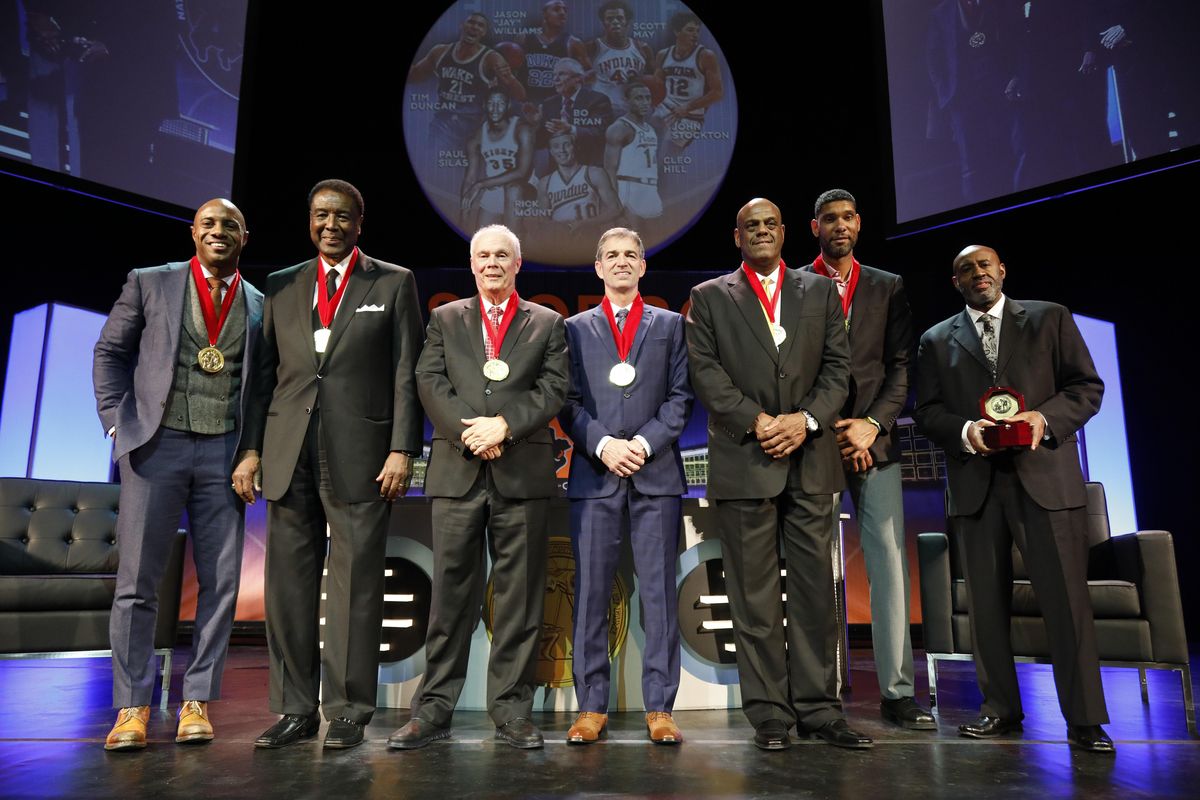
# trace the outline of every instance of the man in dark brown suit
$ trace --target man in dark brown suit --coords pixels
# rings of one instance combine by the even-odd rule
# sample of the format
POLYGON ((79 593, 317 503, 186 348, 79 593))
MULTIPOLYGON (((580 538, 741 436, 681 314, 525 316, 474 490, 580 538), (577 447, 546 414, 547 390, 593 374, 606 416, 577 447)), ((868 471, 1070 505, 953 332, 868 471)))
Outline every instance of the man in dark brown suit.
POLYGON ((872 740, 848 728, 836 688, 836 633, 831 562, 833 494, 845 486, 833 425, 848 394, 849 352, 841 305, 833 282, 810 273, 788 269, 780 258, 785 230, 778 206, 762 198, 747 203, 739 212, 734 236, 744 263, 734 272, 693 288, 687 328, 692 386, 709 413, 709 475, 707 496, 716 503, 728 595, 733 619, 744 710, 756 729, 755 744, 766 750, 790 747, 788 728, 795 724, 800 735, 814 734, 839 747, 870 748, 872 740), (786 627, 779 603, 786 596, 786 627))

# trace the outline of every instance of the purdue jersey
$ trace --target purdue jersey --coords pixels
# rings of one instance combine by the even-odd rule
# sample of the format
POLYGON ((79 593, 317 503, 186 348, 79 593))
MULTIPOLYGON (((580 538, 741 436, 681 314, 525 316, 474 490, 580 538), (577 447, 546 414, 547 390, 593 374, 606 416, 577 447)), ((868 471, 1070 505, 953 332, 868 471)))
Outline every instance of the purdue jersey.
POLYGON ((599 212, 599 195, 587 178, 588 166, 578 165, 576 171, 569 179, 564 181, 559 168, 552 171, 547 180, 546 199, 551 219, 558 222, 577 222, 595 217, 599 212))

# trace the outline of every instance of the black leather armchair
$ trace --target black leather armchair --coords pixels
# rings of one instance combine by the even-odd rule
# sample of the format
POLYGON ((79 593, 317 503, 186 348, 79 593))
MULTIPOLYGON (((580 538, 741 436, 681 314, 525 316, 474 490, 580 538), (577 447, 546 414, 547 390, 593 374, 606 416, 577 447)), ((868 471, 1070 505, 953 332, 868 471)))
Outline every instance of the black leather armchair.
MULTIPOLYGON (((115 528, 118 509, 119 485, 113 484, 10 478, 0 478, 0 659, 110 656, 109 617, 114 595, 118 556, 115 528)), ((161 706, 166 709, 180 602, 185 533, 178 531, 159 591, 159 608, 154 646, 162 660, 161 706)))
MULTIPOLYGON (((1088 582, 1095 620, 1098 651, 1103 666, 1138 668, 1143 702, 1148 702, 1146 669, 1170 670, 1180 672, 1188 731, 1197 734, 1187 645, 1172 538, 1167 531, 1144 531, 1111 538, 1103 485, 1087 483, 1090 556, 1088 582)), ((973 659, 965 586, 952 527, 950 533, 921 533, 918 538, 921 602, 931 704, 936 704, 937 661, 973 659)), ((1049 651, 1044 621, 1018 549, 1013 548, 1013 591, 1011 637, 1017 662, 1049 663, 1049 651)))

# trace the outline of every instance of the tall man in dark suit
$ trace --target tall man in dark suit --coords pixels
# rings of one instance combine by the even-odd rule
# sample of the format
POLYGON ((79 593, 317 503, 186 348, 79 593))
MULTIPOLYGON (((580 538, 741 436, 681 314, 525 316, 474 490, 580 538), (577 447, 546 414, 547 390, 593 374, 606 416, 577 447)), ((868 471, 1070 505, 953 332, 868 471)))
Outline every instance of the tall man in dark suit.
POLYGON ((841 305, 833 282, 810 273, 787 269, 780 257, 786 231, 777 205, 761 197, 746 204, 739 212, 734 236, 744 264, 734 272, 693 288, 687 326, 691 382, 709 414, 709 496, 716 504, 745 714, 756 728, 755 745, 771 750, 789 748, 788 728, 795 723, 800 735, 814 734, 836 746, 870 748, 871 739, 848 728, 838 697, 831 530, 832 495, 845 486, 833 426, 847 397, 850 359, 841 305), (786 627, 779 605, 786 592, 786 627))
POLYGON ((117 534, 120 560, 110 626, 113 661, 114 706, 121 710, 104 746, 109 750, 143 749, 155 674, 153 646, 159 584, 182 513, 188 512, 199 589, 192 657, 185 673, 176 742, 205 742, 214 738, 206 703, 218 697, 239 584, 244 526, 244 503, 229 486, 249 395, 249 369, 261 331, 262 293, 240 278, 237 267, 248 233, 243 215, 230 201, 217 199, 204 204, 196 213, 191 231, 197 253, 190 261, 131 271, 95 346, 93 380, 100 420, 114 441, 113 456, 120 463, 121 487, 117 534))
MULTIPOLYGON (((841 298, 851 350, 850 394, 834 425, 847 483, 858 517, 860 539, 870 585, 872 644, 881 694, 881 714, 886 720, 910 729, 932 730, 937 728, 933 716, 914 701, 914 670, 909 628, 909 580, 905 544, 899 442, 891 433, 907 400, 913 335, 911 314, 901 277, 859 263, 853 254, 861 224, 854 197, 846 190, 834 189, 822 193, 815 202, 811 229, 819 244, 821 254, 805 269, 833 279, 841 298)), ((838 526, 837 507, 831 525, 838 526)))
POLYGON ((407 492, 412 458, 421 451, 423 419, 413 373, 422 338, 420 311, 414 277, 407 269, 371 258, 356 247, 363 221, 363 200, 358 190, 344 180, 319 181, 309 194, 310 236, 319 256, 269 276, 263 323, 264 345, 255 363, 255 392, 245 435, 251 449, 233 476, 247 502, 253 502, 253 478, 261 455, 263 495, 269 502, 265 597, 270 664, 270 708, 283 717, 254 742, 257 747, 278 748, 317 734, 320 703, 330 724, 323 744, 328 749, 359 745, 376 705, 386 539, 391 500, 407 492), (327 552, 324 649, 319 649, 318 610, 327 552))
POLYGON ((656 744, 679 744, 683 737, 671 715, 679 681, 679 640, 675 566, 681 518, 680 496, 687 490, 677 441, 688 420, 694 396, 688 382, 684 322, 679 314, 644 304, 637 286, 646 269, 642 239, 634 230, 613 227, 598 239, 595 268, 605 287, 603 304, 566 320, 572 386, 559 420, 574 442, 568 491, 571 502, 571 530, 575 563, 573 659, 574 684, 580 713, 567 735, 568 744, 588 744, 604 735, 608 711, 610 678, 608 609, 623 536, 630 537, 639 584, 645 632, 642 687, 649 736, 656 744))
POLYGON ((977 676, 984 701, 978 721, 959 726, 960 735, 985 739, 1020 729, 1023 716, 1009 633, 1012 580, 1011 552, 1014 541, 1021 552, 1046 621, 1059 700, 1072 745, 1092 752, 1113 753, 1115 747, 1100 725, 1108 721, 1099 670, 1092 611, 1085 582, 1088 559, 1085 491, 1076 433, 1098 411, 1104 387, 1069 310, 1054 303, 1007 299, 1002 291, 1006 268, 992 248, 975 245, 965 248, 954 261, 953 282, 966 301, 966 309, 926 331, 918 352, 918 393, 915 417, 922 430, 946 452, 949 484, 947 515, 955 520, 965 573, 977 676), (1026 448, 993 451, 984 441, 983 430, 995 423, 980 417, 980 399, 990 386, 1008 386, 1023 394, 1027 409, 1007 420, 1029 423, 1033 442, 1026 448))
POLYGON ((450 722, 466 677, 471 634, 479 620, 485 586, 484 543, 492 561, 494 619, 487 682, 487 701, 498 739, 518 748, 542 748, 544 738, 531 720, 536 660, 544 610, 547 500, 556 493, 553 436, 548 424, 561 408, 567 392, 568 369, 563 320, 556 312, 516 296, 515 280, 521 265, 520 243, 508 227, 493 225, 478 230, 470 243, 471 265, 480 295, 443 305, 432 312, 417 370, 419 393, 435 427, 424 493, 433 498, 432 515, 434 558, 433 597, 426 643, 427 668, 413 705, 413 718, 389 738, 390 747, 411 750, 450 736, 450 722))

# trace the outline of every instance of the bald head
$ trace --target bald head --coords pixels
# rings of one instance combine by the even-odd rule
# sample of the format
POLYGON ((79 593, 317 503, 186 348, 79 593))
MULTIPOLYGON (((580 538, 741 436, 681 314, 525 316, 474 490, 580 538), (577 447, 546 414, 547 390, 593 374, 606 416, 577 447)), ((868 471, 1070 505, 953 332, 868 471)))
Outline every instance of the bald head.
POLYGON ((773 202, 764 198, 755 198, 743 206, 738 212, 735 233, 735 242, 740 248, 743 260, 760 274, 767 275, 779 265, 785 231, 780 210, 773 202))
POLYGON ((240 254, 248 239, 248 231, 243 213, 228 199, 217 198, 204 203, 196 212, 191 229, 191 233, 196 249, 196 255, 202 264, 218 277, 226 277, 237 269, 240 254))
POLYGON ((952 281, 969 307, 984 312, 994 306, 1001 296, 1006 270, 997 253, 993 248, 981 245, 970 245, 962 250, 955 258, 953 264, 952 281))

